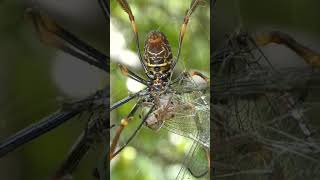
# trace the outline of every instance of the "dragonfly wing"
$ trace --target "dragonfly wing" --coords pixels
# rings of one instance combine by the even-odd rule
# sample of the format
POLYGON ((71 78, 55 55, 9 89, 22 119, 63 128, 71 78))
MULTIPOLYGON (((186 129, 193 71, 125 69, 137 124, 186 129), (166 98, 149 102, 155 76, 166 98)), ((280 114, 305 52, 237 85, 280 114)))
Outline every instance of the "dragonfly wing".
POLYGON ((179 172, 178 176, 177 174, 176 180, 191 180, 196 178, 206 177, 209 173, 208 150, 196 141, 193 141, 192 145, 183 163, 183 165, 179 172))
POLYGON ((179 172, 178 176, 175 178, 178 180, 192 179, 195 177, 201 177, 207 174, 209 169, 208 164, 208 160, 207 151, 210 147, 210 119, 209 96, 203 94, 199 92, 185 94, 172 96, 172 101, 175 106, 174 117, 165 121, 164 126, 167 130, 174 133, 188 138, 194 141, 191 146, 189 152, 185 158, 183 165, 179 172))
POLYGON ((169 119, 164 122, 164 127, 169 131, 182 136, 189 138, 198 142, 209 149, 210 143, 210 118, 209 95, 201 92, 195 92, 193 93, 186 93, 182 95, 177 95, 173 96, 172 101, 176 106, 173 118, 169 119))

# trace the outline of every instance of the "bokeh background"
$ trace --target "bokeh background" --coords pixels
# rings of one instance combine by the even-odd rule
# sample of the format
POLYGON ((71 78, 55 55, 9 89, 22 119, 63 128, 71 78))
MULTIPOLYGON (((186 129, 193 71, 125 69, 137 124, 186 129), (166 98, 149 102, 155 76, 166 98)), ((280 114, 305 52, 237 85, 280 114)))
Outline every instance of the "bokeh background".
MULTIPOLYGON (((25 9, 29 7, 36 8, 53 18, 62 26, 93 46, 106 53, 109 48, 106 36, 107 27, 101 10, 98 5, 97 1, 87 0, 77 0, 55 1, 47 0, 41 1, 1 0, 0 5, 0 85, 0 139, 2 140, 32 123, 56 111, 62 103, 74 101, 90 94, 103 87, 108 81, 106 74, 54 48, 41 44, 32 25, 25 17, 25 9)), ((52 131, 29 143, 0 159, 0 180, 17 180, 28 179, 39 180, 48 179, 56 170, 65 157, 71 146, 81 131, 85 127, 86 119, 79 119, 75 118, 52 131)), ((75 179, 92 179, 92 168, 96 166, 96 154, 93 150, 83 161, 75 175, 75 179)))
MULTIPOLYGON (((111 179, 116 180, 126 179, 139 180, 163 180, 174 179, 177 175, 179 170, 192 142, 180 136, 170 133, 165 129, 155 132, 150 129, 143 127, 136 137, 124 150, 120 155, 111 162, 111 179)), ((135 41, 128 16, 119 5, 116 1, 112 1, 110 6, 111 12, 110 39, 110 53, 112 63, 110 69, 111 74, 110 78, 111 82, 111 104, 125 97, 130 93, 134 92, 144 87, 122 75, 118 67, 119 63, 126 65, 132 70, 138 73, 142 77, 146 77, 144 74, 136 52, 136 46, 135 41)), ((128 0, 130 5, 139 31, 141 49, 143 50, 144 42, 147 35, 151 30, 159 30, 166 35, 170 43, 174 56, 176 56, 178 45, 179 31, 182 24, 185 13, 192 0, 182 1, 128 0)), ((185 70, 198 70, 209 76, 210 72, 210 51, 209 47, 210 39, 210 3, 205 3, 198 7, 191 17, 184 40, 178 66, 175 71, 175 76, 185 70)), ((111 115, 111 124, 118 124, 123 117, 130 111, 135 102, 135 99, 122 107, 115 110, 111 115)), ((132 133, 140 122, 139 111, 138 113, 123 133, 120 145, 123 144, 132 133)))

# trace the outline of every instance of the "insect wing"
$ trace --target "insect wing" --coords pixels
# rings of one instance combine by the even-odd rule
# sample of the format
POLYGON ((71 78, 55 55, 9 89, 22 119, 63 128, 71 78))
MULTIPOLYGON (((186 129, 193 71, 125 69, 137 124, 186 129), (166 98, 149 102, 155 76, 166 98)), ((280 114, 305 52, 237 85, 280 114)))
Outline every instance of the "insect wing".
MULTIPOLYGON (((184 160, 183 165, 178 174, 176 178, 177 180, 192 179, 207 176, 209 168, 208 165, 208 160, 207 151, 210 147, 210 120, 209 93, 205 93, 201 91, 196 91, 196 90, 190 93, 174 94, 171 100, 172 104, 175 106, 174 111, 174 117, 165 121, 164 126, 167 130, 174 133, 188 138, 193 140, 192 146, 190 147, 189 151, 184 160)), ((187 81, 189 85, 194 82, 187 81)))
POLYGON ((175 108, 174 117, 164 122, 164 127, 169 131, 174 133, 191 139, 197 141, 205 147, 209 148, 210 144, 210 123, 209 119, 210 117, 209 98, 208 94, 203 94, 200 92, 195 92, 191 93, 187 93, 180 95, 173 95, 172 101, 176 107, 175 108))
POLYGON ((319 146, 315 144, 311 136, 311 129, 307 126, 311 122, 307 117, 307 107, 305 103, 306 92, 310 92, 310 88, 315 88, 313 81, 317 80, 320 75, 307 69, 297 69, 275 70, 269 65, 268 60, 259 48, 253 46, 250 48, 247 47, 248 43, 238 36, 237 41, 230 41, 224 52, 217 56, 215 75, 213 91, 214 97, 213 111, 215 112, 213 123, 215 123, 213 127, 217 127, 214 131, 215 144, 213 148, 215 156, 215 160, 216 177, 233 177, 241 175, 241 179, 257 179, 263 175, 270 173, 275 173, 276 169, 270 169, 271 165, 288 161, 292 164, 299 161, 315 161, 315 157, 305 152, 312 152, 307 150, 308 146, 319 150, 319 146), (225 53, 229 50, 233 53, 225 53), (286 153, 286 157, 280 156, 286 153))
POLYGON ((208 163, 209 165, 208 159, 207 152, 203 146, 196 141, 193 141, 192 146, 191 146, 187 155, 184 160, 183 165, 178 174, 176 178, 176 180, 190 180, 202 178, 208 179, 209 170, 208 163))
POLYGON ((209 85, 207 83, 203 84, 198 84, 191 78, 182 74, 178 79, 179 79, 178 83, 174 85, 172 89, 174 89, 176 93, 172 94, 171 102, 174 107, 173 117, 169 119, 164 122, 164 127, 169 131, 174 133, 191 139, 197 141, 205 147, 209 148, 210 144, 210 94, 206 89, 209 85), (201 90, 198 89, 203 86, 201 90))

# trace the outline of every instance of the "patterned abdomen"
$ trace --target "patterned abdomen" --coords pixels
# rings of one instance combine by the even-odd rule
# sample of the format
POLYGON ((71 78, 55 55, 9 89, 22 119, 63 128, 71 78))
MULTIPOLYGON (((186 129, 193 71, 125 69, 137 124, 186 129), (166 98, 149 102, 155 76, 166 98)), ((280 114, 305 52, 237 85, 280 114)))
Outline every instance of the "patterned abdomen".
POLYGON ((170 46, 168 41, 166 37, 162 32, 158 31, 151 31, 148 35, 146 41, 145 40, 144 53, 144 60, 148 70, 147 74, 149 78, 156 79, 160 79, 165 80, 168 76, 169 71, 171 67, 172 59, 172 54, 170 46))

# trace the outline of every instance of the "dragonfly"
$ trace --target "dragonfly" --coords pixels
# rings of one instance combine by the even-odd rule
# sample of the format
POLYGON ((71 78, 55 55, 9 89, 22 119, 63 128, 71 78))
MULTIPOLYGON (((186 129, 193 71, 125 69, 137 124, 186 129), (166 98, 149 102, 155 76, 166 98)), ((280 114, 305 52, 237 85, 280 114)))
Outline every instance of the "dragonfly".
POLYGON ((311 167, 316 168, 320 159, 317 155, 319 147, 316 130, 308 116, 308 112, 314 104, 307 104, 308 93, 318 90, 319 71, 319 54, 297 41, 289 34, 279 31, 270 31, 250 33, 241 29, 230 34, 221 46, 217 47, 213 57, 212 65, 213 69, 214 83, 211 93, 213 98, 212 107, 213 114, 212 121, 212 146, 213 179, 293 179, 307 176, 311 178, 318 175, 317 171, 313 171, 311 167), (296 53, 308 66, 299 68, 276 68, 261 48, 272 44, 282 45, 296 53), (294 173, 297 169, 300 173, 294 173))

